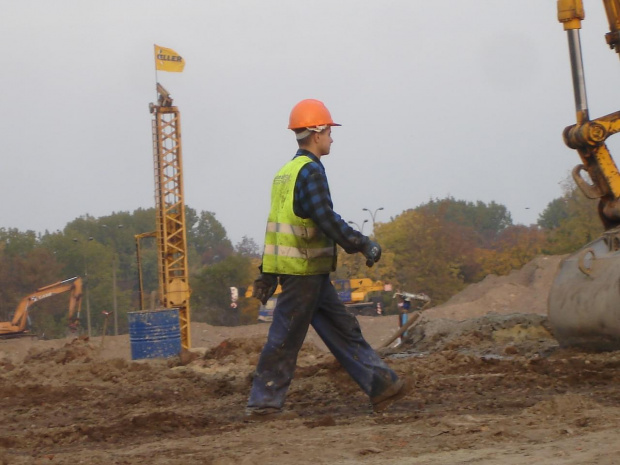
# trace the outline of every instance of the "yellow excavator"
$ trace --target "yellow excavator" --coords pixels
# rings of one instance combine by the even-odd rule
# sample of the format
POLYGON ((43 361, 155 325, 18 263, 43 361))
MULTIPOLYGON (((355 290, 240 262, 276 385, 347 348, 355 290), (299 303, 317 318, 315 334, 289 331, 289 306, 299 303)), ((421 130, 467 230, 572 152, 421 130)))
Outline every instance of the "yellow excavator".
POLYGON ((26 329, 30 307, 34 303, 61 293, 70 292, 70 296, 68 318, 70 322, 70 327, 76 327, 79 319, 82 297, 82 279, 79 277, 74 277, 69 279, 45 286, 38 289, 34 292, 24 297, 19 303, 12 319, 10 322, 0 322, 0 338, 17 337, 26 333, 26 329), (77 311, 77 317, 73 318, 77 311))
MULTIPOLYGON (((598 199, 598 211, 605 230, 602 236, 564 259, 555 278, 549 295, 548 308, 549 321, 554 331, 554 335, 562 346, 574 346, 597 350, 620 350, 620 174, 605 143, 608 137, 620 131, 620 111, 595 119, 590 119, 587 101, 579 31, 585 16, 582 0, 557 0, 558 18, 567 33, 576 110, 576 123, 564 129, 563 136, 566 145, 578 152, 582 163, 574 168, 572 174, 577 185, 588 198, 598 199), (584 178, 584 171, 588 178, 584 178)), ((611 32, 606 34, 606 40, 611 49, 620 54, 620 0, 603 0, 611 32)))

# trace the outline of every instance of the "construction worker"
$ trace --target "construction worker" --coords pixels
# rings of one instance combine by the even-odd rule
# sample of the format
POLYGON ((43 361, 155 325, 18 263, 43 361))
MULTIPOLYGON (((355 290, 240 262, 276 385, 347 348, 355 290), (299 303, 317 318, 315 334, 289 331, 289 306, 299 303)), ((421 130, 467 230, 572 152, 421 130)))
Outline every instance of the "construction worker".
POLYGON ((413 384, 408 380, 402 380, 383 361, 364 339, 357 319, 346 310, 329 278, 329 273, 336 269, 336 243, 348 253, 361 252, 367 259, 367 265, 371 266, 380 259, 381 249, 379 245, 351 227, 334 211, 324 167, 320 159, 329 154, 332 142, 331 128, 340 124, 334 123, 328 109, 318 100, 308 99, 300 102, 292 109, 288 128, 294 131, 299 148, 293 159, 284 165, 274 178, 260 275, 253 284, 253 295, 265 304, 280 282, 282 291, 278 298, 267 340, 260 356, 253 380, 246 413, 248 421, 260 421, 281 415, 287 391, 292 380, 299 351, 311 325, 340 363, 369 397, 375 411, 383 411, 392 403, 410 392, 413 384))
MULTIPOLYGON (((408 319, 408 314, 410 310, 411 306, 411 299, 408 297, 402 297, 402 304, 399 304, 399 328, 401 328, 407 323, 408 319)), ((407 336, 407 332, 404 332, 402 335, 403 338, 407 336)))
MULTIPOLYGON (((407 323, 408 319, 408 315, 411 305, 410 298, 402 296, 402 293, 399 297, 399 301, 397 305, 399 314, 398 317, 399 325, 399 329, 403 327, 407 323)), ((407 330, 400 336, 402 337, 397 338, 395 346, 397 347, 401 345, 403 339, 407 337, 407 330)))

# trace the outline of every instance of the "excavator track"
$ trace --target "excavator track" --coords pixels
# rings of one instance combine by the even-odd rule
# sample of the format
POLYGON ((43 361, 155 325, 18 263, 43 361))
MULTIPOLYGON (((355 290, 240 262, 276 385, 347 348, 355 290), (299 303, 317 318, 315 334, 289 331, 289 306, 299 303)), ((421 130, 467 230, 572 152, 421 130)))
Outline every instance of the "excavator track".
POLYGON ((6 334, 0 334, 0 340, 21 339, 38 339, 38 336, 33 334, 27 333, 10 333, 6 334))

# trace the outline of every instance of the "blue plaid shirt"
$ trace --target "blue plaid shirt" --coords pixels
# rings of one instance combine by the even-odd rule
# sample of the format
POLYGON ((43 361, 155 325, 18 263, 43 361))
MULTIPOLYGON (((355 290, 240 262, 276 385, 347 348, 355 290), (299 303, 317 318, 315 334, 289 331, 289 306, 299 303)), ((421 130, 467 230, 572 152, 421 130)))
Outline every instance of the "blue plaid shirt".
POLYGON ((314 161, 303 166, 298 175, 295 186, 293 210, 296 215, 302 218, 311 218, 324 233, 338 244, 348 253, 359 252, 368 241, 368 238, 352 228, 334 211, 324 166, 314 154, 304 149, 299 149, 295 156, 306 156, 314 161))

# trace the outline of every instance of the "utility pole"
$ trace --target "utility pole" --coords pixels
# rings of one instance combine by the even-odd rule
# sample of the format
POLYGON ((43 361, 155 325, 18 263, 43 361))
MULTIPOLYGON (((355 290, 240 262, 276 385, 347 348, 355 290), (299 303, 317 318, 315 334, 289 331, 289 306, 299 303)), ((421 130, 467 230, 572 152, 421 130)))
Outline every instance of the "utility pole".
MULTIPOLYGON (((118 317, 117 294, 117 282, 116 271, 117 265, 116 261, 117 253, 117 244, 116 237, 115 234, 112 238, 113 247, 114 247, 112 259, 112 283, 113 287, 112 291, 113 301, 113 311, 114 335, 118 337, 118 317)), ((123 228, 123 224, 118 224, 115 228, 119 229, 123 228)), ((106 225, 102 225, 102 227, 107 229, 110 226, 106 225)))

